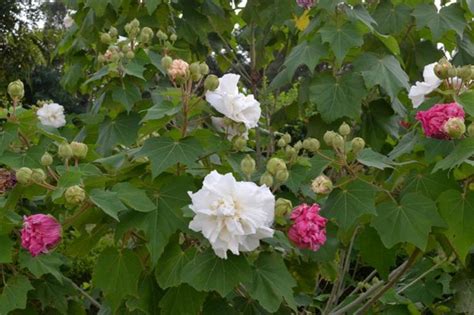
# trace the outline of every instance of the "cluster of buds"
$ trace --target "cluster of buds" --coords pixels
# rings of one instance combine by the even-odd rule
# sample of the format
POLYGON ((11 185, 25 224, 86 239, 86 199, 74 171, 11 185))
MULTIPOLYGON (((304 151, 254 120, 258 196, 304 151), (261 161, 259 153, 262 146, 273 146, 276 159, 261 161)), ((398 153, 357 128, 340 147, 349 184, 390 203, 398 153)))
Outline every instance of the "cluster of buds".
POLYGON ((313 138, 307 138, 302 141, 297 141, 294 145, 290 145, 292 139, 290 134, 286 133, 280 137, 280 138, 277 142, 277 146, 284 150, 286 159, 288 160, 290 164, 296 161, 299 155, 301 150, 304 150, 310 153, 316 153, 320 148, 320 143, 317 139, 313 138))
POLYGON ((12 189, 16 184, 17 181, 16 178, 15 172, 2 168, 0 168, 0 195, 1 195, 12 189))
POLYGON ((434 70, 436 76, 443 80, 451 78, 458 78, 464 81, 464 82, 468 82, 474 79, 474 66, 470 65, 460 66, 462 67, 456 67, 451 64, 446 58, 443 58, 435 65, 434 70))
POLYGON ((34 183, 44 183, 47 178, 46 174, 45 173, 42 169, 33 169, 26 167, 22 167, 16 171, 16 179, 20 184, 25 185, 30 185, 34 183))
POLYGON ((289 177, 289 173, 285 161, 279 158, 273 157, 267 162, 266 167, 266 172, 261 176, 260 180, 260 184, 264 184, 269 187, 271 187, 275 184, 279 185, 285 183, 289 177))
POLYGON ((172 81, 178 84, 182 84, 190 80, 194 82, 201 82, 204 77, 207 77, 204 81, 204 89, 207 91, 213 91, 218 88, 219 84, 219 79, 214 75, 209 75, 209 66, 205 63, 196 62, 189 64, 185 61, 181 59, 174 59, 167 55, 162 58, 161 63, 163 67, 167 72, 169 76, 172 81))
POLYGON ((174 33, 170 34, 169 36, 164 32, 160 30, 156 33, 157 38, 163 43, 167 46, 171 45, 170 40, 173 44, 177 39, 177 35, 174 33))
POLYGON ((86 194, 83 188, 77 185, 75 185, 67 188, 64 193, 64 197, 67 203, 74 205, 80 204, 85 200, 86 196, 86 194))
POLYGON ((80 159, 84 159, 87 155, 88 151, 88 147, 86 144, 74 141, 69 144, 70 143, 61 143, 58 147, 58 154, 62 159, 67 160, 72 159, 70 158, 80 159))
POLYGON ((349 125, 345 123, 342 123, 337 132, 333 131, 328 131, 324 134, 323 139, 326 144, 331 147, 340 155, 346 154, 350 149, 355 155, 365 148, 365 142, 362 138, 358 137, 353 138, 348 144, 347 139, 349 135, 350 135, 352 131, 349 125))

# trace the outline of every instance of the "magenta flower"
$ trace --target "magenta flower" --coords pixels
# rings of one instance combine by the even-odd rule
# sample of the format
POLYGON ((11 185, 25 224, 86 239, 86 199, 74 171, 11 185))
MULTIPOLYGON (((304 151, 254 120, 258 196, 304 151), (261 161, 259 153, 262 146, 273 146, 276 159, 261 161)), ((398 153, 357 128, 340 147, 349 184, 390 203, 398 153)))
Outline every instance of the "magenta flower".
POLYGON ((450 137, 446 132, 444 126, 447 121, 452 118, 459 118, 464 119, 465 115, 463 108, 456 103, 450 103, 448 104, 438 104, 426 111, 419 111, 416 115, 416 119, 421 122, 425 135, 428 137, 439 139, 449 139, 450 137))
POLYGON ((326 227, 327 219, 319 215, 320 207, 318 204, 309 205, 305 204, 302 204, 294 209, 290 217, 294 222, 288 233, 290 240, 294 242, 297 247, 304 249, 309 249, 316 252, 326 241, 326 227))
POLYGON ((316 1, 317 0, 296 0, 298 6, 299 6, 305 9, 308 9, 315 5, 316 1))
POLYGON ((61 241, 61 233, 62 231, 61 226, 55 218, 49 215, 39 214, 24 217, 23 229, 21 231, 22 247, 28 250, 32 256, 37 256, 43 253, 47 253, 51 249, 55 247, 61 241))

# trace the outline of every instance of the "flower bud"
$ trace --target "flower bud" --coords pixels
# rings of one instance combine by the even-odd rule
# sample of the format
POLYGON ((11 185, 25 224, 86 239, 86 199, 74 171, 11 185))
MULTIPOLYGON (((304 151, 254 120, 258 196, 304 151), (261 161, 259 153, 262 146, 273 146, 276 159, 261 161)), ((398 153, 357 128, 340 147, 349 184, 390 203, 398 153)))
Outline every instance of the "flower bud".
POLYGON ((320 146, 320 142, 317 139, 313 138, 308 138, 303 141, 303 148, 308 151, 313 153, 319 150, 320 146))
POLYGON ((267 171, 271 174, 276 175, 277 172, 281 170, 286 170, 287 168, 285 163, 282 159, 278 158, 271 158, 267 163, 266 167, 267 171))
POLYGON ((273 185, 274 180, 272 175, 270 173, 266 172, 260 177, 260 185, 266 185, 268 187, 272 187, 273 185))
POLYGON ((201 63, 200 66, 200 71, 201 75, 205 76, 206 75, 209 73, 209 66, 205 63, 201 63))
POLYGON ((254 159, 249 155, 247 154, 241 162, 240 166, 243 173, 248 177, 249 177, 255 172, 256 168, 256 163, 254 159))
POLYGON ((34 169, 32 170, 31 179, 32 181, 37 183, 41 183, 45 181, 47 177, 46 176, 46 175, 42 169, 34 169))
POLYGON ((465 81, 469 81, 472 77, 472 73, 471 66, 467 65, 462 67, 458 70, 458 75, 461 79, 465 81))
POLYGON ((133 51, 129 51, 124 55, 128 58, 126 59, 133 59, 135 57, 135 53, 133 51))
POLYGON ((332 143, 333 148, 340 152, 342 152, 344 151, 344 147, 345 143, 344 139, 341 135, 337 134, 335 134, 333 138, 332 143))
POLYGON ((170 39, 173 43, 174 42, 177 40, 177 35, 173 33, 173 34, 170 35, 170 39))
POLYGON ((287 145, 286 141, 282 138, 280 138, 277 143, 277 146, 281 148, 286 146, 287 145))
POLYGON ((11 98, 15 100, 19 100, 23 98, 24 96, 24 85, 22 81, 21 80, 17 80, 10 83, 9 83, 7 91, 11 98))
POLYGON ((468 132, 469 137, 474 137, 474 122, 469 125, 467 130, 468 132))
POLYGON ((219 86, 219 80, 217 76, 213 75, 208 75, 205 80, 204 83, 204 89, 209 91, 213 91, 217 89, 219 86))
POLYGON ((181 59, 176 59, 174 60, 173 60, 169 68, 167 69, 168 73, 172 80, 176 81, 180 81, 186 79, 189 75, 189 64, 183 60, 181 59))
POLYGON ((137 20, 136 18, 130 22, 130 25, 134 28, 138 28, 140 27, 140 23, 139 20, 137 20))
POLYGON ((299 152, 303 147, 303 143, 299 140, 295 143, 294 147, 297 152, 299 152))
POLYGON ((439 60, 438 64, 435 65, 434 70, 435 75, 439 78, 443 80, 448 78, 449 76, 449 69, 453 68, 452 67, 451 63, 444 57, 443 58, 439 60))
POLYGON ((110 27, 109 32, 108 32, 111 37, 117 37, 118 35, 118 30, 114 27, 112 27, 114 26, 110 27))
POLYGON ((77 186, 72 186, 67 188, 64 194, 65 199, 68 203, 73 204, 78 204, 82 203, 85 199, 85 192, 80 186, 76 185, 77 186))
POLYGON ((461 138, 466 131, 466 127, 464 123, 464 119, 458 117, 454 117, 449 119, 445 123, 443 127, 443 131, 447 134, 453 139, 457 139, 461 138))
POLYGON ((198 81, 200 80, 202 76, 200 70, 200 65, 198 62, 194 62, 196 63, 192 63, 189 67, 189 70, 193 81, 198 81))
POLYGON ((365 143, 364 139, 360 138, 361 137, 357 137, 353 139, 351 143, 352 151, 356 154, 363 150, 365 147, 365 143))
POLYGON ((289 173, 288 170, 284 169, 285 170, 280 170, 276 172, 275 177, 275 178, 278 183, 283 183, 287 181, 289 177, 289 173))
POLYGON ((313 180, 311 186, 312 190, 317 194, 328 194, 332 191, 333 187, 333 183, 332 183, 331 179, 324 175, 320 175, 313 180))
POLYGON ((332 146, 333 140, 333 139, 337 134, 333 131, 328 131, 324 134, 323 138, 324 142, 329 146, 332 146))
POLYGON ((294 160, 297 156, 298 153, 297 152, 295 148, 291 146, 287 146, 285 149, 285 154, 287 159, 291 161, 292 160, 294 160))
POLYGON ((112 41, 112 37, 107 33, 102 33, 100 37, 100 40, 103 44, 110 45, 112 41))
POLYGON ((100 63, 104 63, 106 62, 106 58, 103 54, 99 54, 97 60, 98 58, 98 62, 100 63))
POLYGON ((165 33, 160 30, 156 33, 157 38, 160 40, 164 41, 168 39, 168 37, 165 33))
POLYGON ((164 69, 169 69, 172 63, 173 63, 173 59, 169 56, 165 55, 161 60, 161 65, 162 65, 164 69))
POLYGON ((88 151, 88 147, 86 144, 78 142, 73 141, 70 145, 72 150, 73 156, 76 158, 85 158, 87 155, 88 151))
POLYGON ((278 198, 276 201, 275 206, 275 216, 278 217, 283 217, 290 213, 292 211, 293 207, 292 203, 290 200, 282 198, 278 198))
POLYGON ((233 141, 233 145, 234 149, 238 151, 242 151, 247 145, 247 140, 241 136, 237 136, 239 137, 234 137, 233 141))
POLYGON ((291 143, 292 139, 291 135, 289 133, 285 133, 282 137, 287 144, 291 143))
POLYGON ((61 158, 66 159, 68 159, 72 157, 73 156, 73 152, 71 147, 70 144, 66 143, 61 143, 58 148, 58 154, 61 158))
POLYGON ((340 135, 344 136, 348 136, 351 132, 351 128, 350 127, 347 123, 343 122, 339 128, 339 131, 340 135))
POLYGON ((20 184, 26 185, 31 184, 33 171, 29 168, 25 167, 23 167, 17 170, 15 175, 17 180, 20 184))
POLYGON ((53 157, 47 152, 45 152, 41 158, 41 160, 40 161, 42 166, 48 166, 52 165, 53 161, 53 157))
POLYGON ((447 72, 448 76, 448 77, 453 78, 457 76, 458 75, 457 72, 458 72, 456 68, 452 67, 450 68, 449 68, 447 72))
POLYGON ((141 31, 140 36, 140 41, 144 43, 148 43, 153 38, 154 34, 153 30, 152 29, 148 27, 144 27, 141 31))

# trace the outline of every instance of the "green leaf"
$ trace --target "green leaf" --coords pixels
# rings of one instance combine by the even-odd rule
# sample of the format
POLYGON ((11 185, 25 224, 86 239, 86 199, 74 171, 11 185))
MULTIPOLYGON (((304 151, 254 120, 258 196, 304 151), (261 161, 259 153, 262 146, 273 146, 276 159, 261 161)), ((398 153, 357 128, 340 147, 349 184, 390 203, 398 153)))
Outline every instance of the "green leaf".
POLYGON ((397 41, 393 36, 389 35, 384 35, 376 31, 374 31, 374 35, 389 49, 389 51, 395 55, 399 56, 400 54, 400 49, 399 45, 397 41))
POLYGON ((441 227, 445 226, 443 220, 438 213, 436 205, 432 200, 419 193, 409 193, 402 197, 400 204, 390 201, 385 202, 377 206, 377 216, 372 219, 372 225, 378 232, 385 247, 390 248, 398 243, 407 242, 412 244, 423 250, 426 248, 429 234, 433 226, 441 227))
POLYGON ((127 82, 123 86, 117 87, 112 91, 112 99, 116 102, 122 105, 127 112, 131 111, 135 103, 141 99, 141 93, 138 87, 132 84, 127 82))
POLYGON ((138 289, 138 295, 135 297, 128 298, 126 304, 128 310, 133 312, 133 314, 138 313, 132 311, 138 310, 143 311, 143 313, 150 315, 159 315, 159 301, 164 293, 158 285, 154 279, 152 275, 148 275, 140 281, 138 289))
POLYGON ((396 248, 387 249, 383 244, 376 230, 370 227, 366 227, 362 233, 357 237, 359 249, 359 253, 363 261, 369 265, 375 268, 384 279, 387 279, 391 266, 395 265, 397 254, 396 248))
POLYGON ((410 17, 411 9, 407 6, 403 4, 395 6, 392 5, 392 1, 388 0, 383 0, 377 7, 373 15, 374 18, 377 22, 377 30, 384 34, 395 34, 399 33, 403 31, 405 27, 410 21, 410 17))
POLYGON ((406 134, 400 139, 398 143, 388 155, 389 158, 393 160, 405 154, 412 152, 413 149, 418 142, 419 140, 418 133, 417 135, 416 130, 414 130, 406 134))
POLYGON ((5 164, 11 168, 16 169, 23 167, 36 168, 42 168, 42 165, 40 163, 41 156, 44 154, 45 150, 42 145, 31 147, 28 151, 21 153, 17 152, 5 151, 0 157, 0 164, 5 164))
POLYGON ((101 209, 107 214, 119 222, 118 214, 119 212, 128 209, 124 205, 120 200, 118 196, 117 192, 102 190, 104 189, 94 189, 89 193, 89 197, 92 202, 101 209))
POLYGON ((366 90, 361 77, 358 74, 350 73, 337 78, 337 79, 330 75, 318 75, 313 81, 310 87, 310 100, 316 104, 319 112, 324 120, 329 123, 339 118, 346 117, 355 118, 360 117, 361 107, 361 100, 366 94, 366 90))
POLYGON ((145 67, 141 62, 137 61, 135 59, 131 61, 124 67, 124 69, 125 73, 131 76, 132 76, 145 80, 145 79, 143 76, 143 72, 145 71, 145 67))
POLYGON ((146 114, 142 121, 143 122, 145 122, 151 120, 157 120, 162 118, 166 116, 172 116, 179 112, 180 111, 182 107, 180 106, 175 106, 172 102, 168 101, 162 101, 148 109, 146 114))
POLYGON ((329 196, 325 204, 322 209, 322 214, 330 219, 334 218, 340 227, 345 230, 351 228, 359 217, 365 214, 376 214, 374 202, 376 191, 373 186, 360 180, 357 180, 342 188, 334 190, 329 196))
POLYGON ((19 256, 19 262, 21 267, 27 269, 34 275, 38 278, 46 274, 50 274, 54 276, 58 281, 62 283, 63 277, 59 267, 63 264, 63 262, 60 255, 56 253, 52 253, 47 255, 40 255, 33 258, 28 252, 22 251, 19 256))
POLYGON ((348 17, 353 21, 360 21, 366 25, 372 32, 374 29, 372 24, 377 24, 377 23, 372 17, 364 6, 358 5, 350 9, 349 7, 345 7, 346 9, 345 11, 348 17))
POLYGON ((399 92, 403 89, 408 90, 409 86, 409 79, 406 73, 404 72, 396 58, 390 55, 378 56, 372 53, 365 53, 354 61, 355 70, 360 71, 364 79, 366 85, 369 89, 379 84, 385 90, 392 100, 395 99, 399 92))
POLYGON ((12 263, 12 254, 13 246, 15 243, 10 239, 9 235, 0 235, 0 264, 5 264, 12 263))
POLYGON ((474 154, 474 137, 470 137, 460 141, 448 156, 436 163, 436 164, 433 170, 433 173, 439 170, 446 170, 454 168, 460 165, 465 162, 473 163, 470 159, 474 154))
POLYGON ((474 116, 474 90, 469 90, 465 92, 458 96, 455 96, 455 100, 461 105, 462 105, 464 109, 469 115, 474 116))
POLYGON ((30 282, 26 276, 20 275, 16 275, 9 279, 5 285, 2 293, 0 296, 0 314, 8 314, 12 311, 16 309, 26 309, 27 296, 28 292, 33 289, 30 282))
POLYGON ((221 296, 225 296, 231 292, 238 283, 250 281, 251 269, 249 264, 243 255, 238 256, 234 255, 230 255, 227 259, 222 259, 216 256, 212 249, 205 252, 194 257, 183 269, 183 280, 199 291, 217 291, 221 296))
POLYGON ((319 31, 321 35, 323 42, 329 44, 335 55, 338 63, 341 64, 348 51, 353 47, 360 47, 363 43, 363 39, 362 35, 358 30, 354 23, 347 22, 341 26, 334 24, 329 23, 324 25, 319 31))
POLYGON ((319 62, 320 58, 326 56, 328 52, 326 47, 321 41, 320 36, 314 36, 310 42, 304 41, 298 45, 293 48, 291 52, 286 59, 284 64, 288 70, 287 74, 290 82, 296 70, 300 65, 304 64, 307 66, 311 73, 313 73, 315 67, 319 62))
POLYGON ((146 192, 138 188, 127 182, 119 183, 115 185, 112 189, 112 191, 117 193, 118 198, 126 205, 131 208, 137 211, 144 212, 149 212, 155 210, 156 208, 155 204, 153 203, 147 195, 146 192))
POLYGON ((292 288, 296 286, 296 282, 288 271, 282 258, 279 254, 273 253, 261 253, 254 264, 254 269, 252 274, 253 278, 246 286, 251 297, 256 300, 268 311, 272 313, 277 311, 284 299, 291 308, 296 309, 296 304, 294 300, 292 288))
POLYGON ((98 288, 102 289, 107 301, 111 302, 114 309, 116 309, 124 298, 129 295, 133 296, 137 294, 138 284, 139 278, 142 271, 142 266, 138 257, 133 251, 126 249, 119 252, 114 248, 107 248, 99 256, 96 263, 93 274, 93 282, 98 288))
POLYGON ((146 140, 143 146, 137 155, 138 157, 143 156, 150 158, 153 178, 159 175, 169 167, 179 163, 189 166, 193 165, 203 151, 203 150, 199 142, 194 138, 186 138, 179 141, 178 140, 174 140, 168 137, 157 137, 146 140))
MULTIPOLYGON (((111 67, 107 66, 105 66, 91 76, 87 81, 82 84, 85 85, 86 85, 90 83, 101 79, 106 76, 110 73, 111 67)), ((99 1, 101 0, 97 0, 99 1)))
POLYGON ((11 142, 13 142, 16 138, 17 140, 18 130, 18 125, 9 122, 5 122, 2 127, 2 131, 0 135, 0 154, 3 154, 4 151, 9 148, 11 142))
POLYGON ((169 289, 159 303, 161 310, 161 315, 182 315, 201 314, 202 307, 208 293, 203 292, 199 292, 195 290, 191 287, 185 284, 181 285, 181 286, 169 289))
MULTIPOLYGON (((296 193, 300 191, 305 185, 310 183, 313 179, 321 174, 331 162, 324 158, 318 155, 316 155, 308 160, 310 165, 306 166, 299 164, 294 165, 290 170, 290 176, 285 184, 292 192, 296 193)), ((331 156, 332 152, 328 151, 323 153, 331 156)))
POLYGON ((104 15, 106 10, 106 8, 109 2, 109 0, 87 0, 87 6, 92 8, 95 12, 96 16, 100 17, 104 15))
POLYGON ((393 168, 393 161, 384 155, 380 153, 376 152, 369 148, 366 148, 357 154, 357 161, 358 161, 362 164, 370 167, 374 167, 382 170, 386 168, 393 168))
POLYGON ((108 119, 103 122, 100 127, 99 136, 97 142, 97 152, 103 155, 109 155, 116 146, 119 145, 129 146, 135 142, 140 124, 140 116, 135 113, 127 114, 123 113, 114 119, 108 119))
POLYGON ((183 269, 186 265, 196 254, 196 248, 191 248, 185 251, 183 251, 177 242, 170 242, 165 249, 159 260, 155 269, 155 276, 161 288, 165 289, 171 287, 179 286, 183 281, 183 269))
POLYGON ((406 180, 405 185, 402 191, 402 194, 413 192, 417 192, 421 193, 427 197, 436 200, 440 194, 447 190, 454 189, 458 186, 456 182, 453 177, 446 172, 439 172, 432 174, 426 174, 418 171, 414 171, 413 173, 408 176, 406 180))
POLYGON ((416 7, 412 14, 416 19, 417 25, 417 29, 420 29, 424 27, 429 27, 432 33, 432 39, 435 41, 439 40, 445 32, 453 30, 461 37, 463 36, 464 28, 467 26, 464 18, 464 12, 458 4, 453 4, 441 8, 439 12, 434 4, 421 4, 416 6, 416 7))
POLYGON ((473 227, 474 223, 474 193, 470 191, 464 195, 460 192, 456 190, 448 190, 439 195, 438 202, 441 215, 446 222, 448 226, 447 230, 443 232, 449 240, 451 244, 461 261, 461 262, 465 263, 466 257, 474 246, 474 231, 473 227))
POLYGON ((35 291, 33 293, 33 298, 39 300, 41 303, 41 308, 43 313, 47 313, 46 308, 52 308, 56 309, 62 313, 60 314, 68 314, 68 299, 71 295, 75 295, 76 292, 71 292, 72 287, 66 287, 62 285, 56 281, 51 281, 54 279, 44 279, 36 281, 33 283, 35 291))

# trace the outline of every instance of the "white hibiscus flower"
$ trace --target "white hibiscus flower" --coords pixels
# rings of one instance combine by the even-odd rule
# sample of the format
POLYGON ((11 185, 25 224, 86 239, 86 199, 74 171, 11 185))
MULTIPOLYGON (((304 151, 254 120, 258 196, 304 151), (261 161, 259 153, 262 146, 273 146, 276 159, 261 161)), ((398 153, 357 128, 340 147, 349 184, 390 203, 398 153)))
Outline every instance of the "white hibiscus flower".
POLYGON ((272 237, 274 230, 270 228, 274 219, 275 197, 267 186, 258 186, 252 182, 238 182, 231 173, 221 175, 217 171, 213 171, 205 177, 202 188, 195 193, 187 192, 193 201, 189 208, 196 214, 189 225, 190 229, 203 234, 209 241, 216 255, 226 260, 228 250, 237 255, 241 252, 246 252, 254 250, 259 246, 260 239, 272 237))
POLYGON ((58 104, 54 103, 49 103, 51 104, 46 104, 41 107, 37 112, 37 116, 40 121, 42 125, 49 126, 56 128, 60 128, 66 124, 66 121, 64 113, 64 107, 58 104))
POLYGON ((243 123, 248 128, 253 128, 257 126, 261 113, 260 103, 256 100, 252 94, 246 95, 239 93, 238 86, 238 82, 241 76, 234 74, 227 74, 219 79, 219 86, 216 90, 206 92, 206 100, 218 111, 233 121, 243 123))
POLYGON ((439 79, 434 72, 434 68, 437 62, 430 64, 425 66, 423 73, 424 80, 423 82, 417 81, 414 86, 412 86, 410 90, 408 95, 412 102, 414 107, 415 108, 419 107, 424 101, 427 94, 429 94, 439 87, 444 80, 439 79))
POLYGON ((68 14, 64 17, 63 22, 63 24, 65 28, 70 28, 74 23, 74 19, 68 14))

